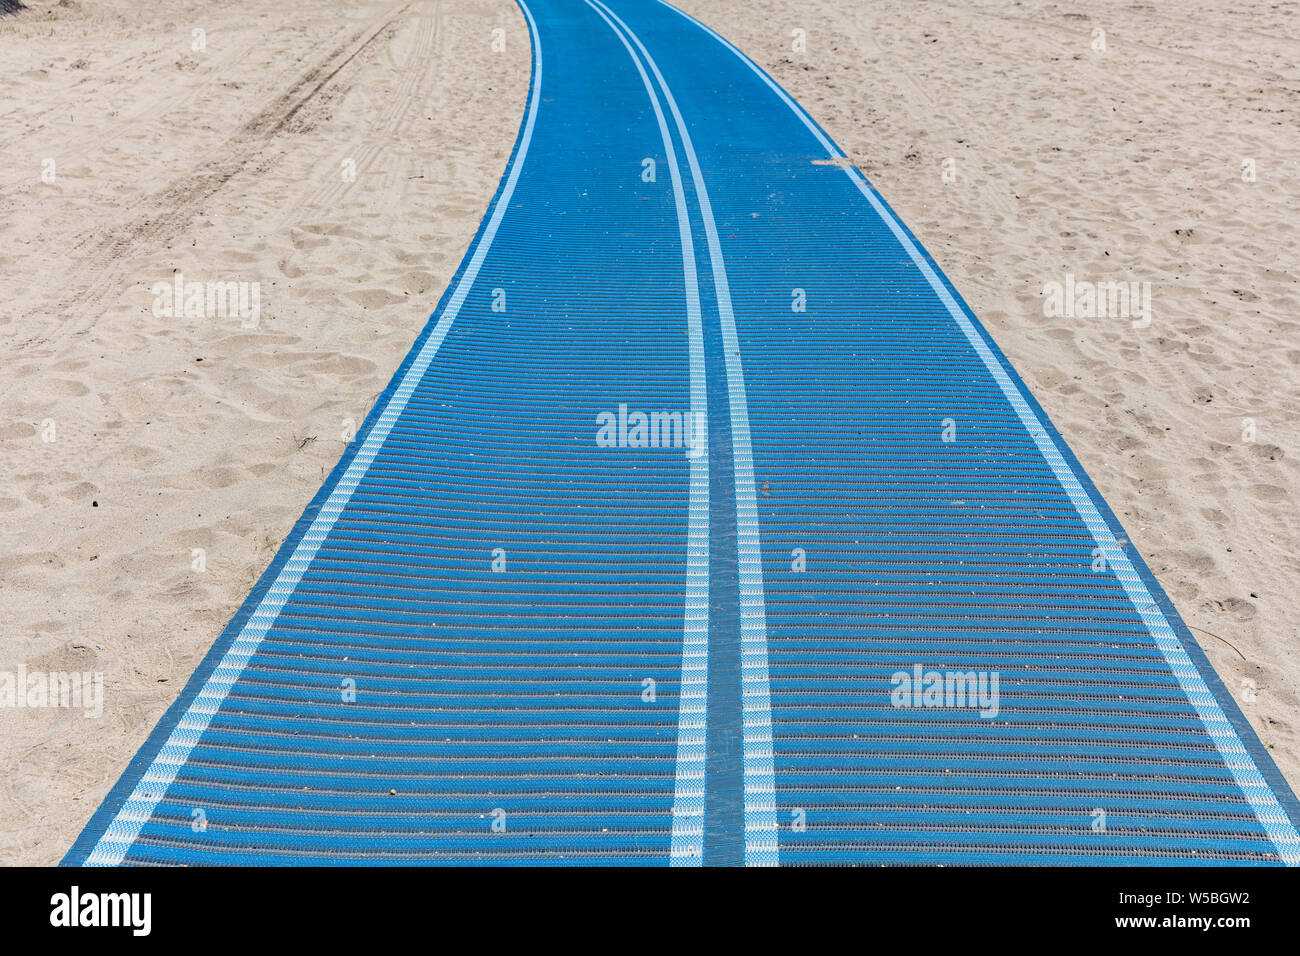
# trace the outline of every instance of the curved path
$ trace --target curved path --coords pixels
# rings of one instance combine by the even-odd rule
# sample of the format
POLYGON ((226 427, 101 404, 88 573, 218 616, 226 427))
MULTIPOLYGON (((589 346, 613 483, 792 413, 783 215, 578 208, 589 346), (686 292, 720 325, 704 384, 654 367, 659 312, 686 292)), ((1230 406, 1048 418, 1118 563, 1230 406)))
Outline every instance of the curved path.
POLYGON ((348 451, 253 592, 67 856, 65 863, 1198 863, 1300 862, 1297 802, 1105 504, 1005 359, 920 245, 798 104, 722 37, 655 0, 526 0, 534 67, 523 125, 504 181, 459 274, 348 451))

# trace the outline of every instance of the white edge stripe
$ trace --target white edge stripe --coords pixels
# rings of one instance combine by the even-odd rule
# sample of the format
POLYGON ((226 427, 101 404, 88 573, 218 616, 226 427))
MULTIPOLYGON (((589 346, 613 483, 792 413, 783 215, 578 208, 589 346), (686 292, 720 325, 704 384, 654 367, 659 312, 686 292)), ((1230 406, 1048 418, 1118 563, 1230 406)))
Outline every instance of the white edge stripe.
POLYGON ((599 0, 587 0, 605 8, 634 41, 662 89, 686 153, 707 236, 721 324, 729 398, 735 480, 740 611, 741 679, 743 736, 745 865, 770 866, 779 864, 772 744, 769 672, 760 536, 757 515, 750 435, 743 372, 724 260, 707 190, 689 132, 670 89, 656 63, 634 31, 599 0))
MULTIPOLYGON (((1259 821, 1286 865, 1300 865, 1300 835, 1279 802, 1153 597, 1085 489, 1001 363, 895 217, 855 169, 845 165, 842 169, 887 225, 930 284, 1003 391, 1092 534, 1185 693, 1259 821)), ((664 0, 658 2, 697 26, 730 50, 785 102, 832 158, 848 159, 843 152, 828 140, 803 109, 738 48, 708 26, 664 0)))
POLYGON ((709 596, 709 472, 707 457, 707 409, 701 311, 696 260, 679 164, 658 96, 639 58, 618 26, 598 7, 589 0, 588 4, 607 23, 628 52, 644 84, 656 117, 671 174, 682 253, 688 317, 692 421, 694 433, 692 449, 701 451, 690 456, 688 551, 679 701, 677 746, 670 857, 671 865, 701 865, 703 857, 707 707, 709 596))
POLYGON ((86 860, 86 866, 119 865, 149 819, 279 613, 367 471, 441 345, 477 277, 505 213, 523 167, 538 111, 542 78, 540 39, 534 19, 523 0, 518 0, 533 37, 533 74, 527 116, 512 167, 473 255, 435 327, 389 399, 359 451, 259 603, 132 792, 107 827, 86 860))

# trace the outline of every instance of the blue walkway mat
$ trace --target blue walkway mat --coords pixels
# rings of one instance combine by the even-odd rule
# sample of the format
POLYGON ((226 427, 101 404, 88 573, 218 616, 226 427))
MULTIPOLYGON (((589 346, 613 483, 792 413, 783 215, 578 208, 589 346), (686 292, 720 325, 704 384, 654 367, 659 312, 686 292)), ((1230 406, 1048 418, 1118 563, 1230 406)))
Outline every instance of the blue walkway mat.
POLYGON ((526 0, 534 63, 524 119, 505 177, 466 259, 421 336, 264 576, 66 856, 66 864, 1272 864, 1300 862, 1297 800, 1075 458, 951 284, 865 179, 786 93, 721 36, 657 0, 526 0))

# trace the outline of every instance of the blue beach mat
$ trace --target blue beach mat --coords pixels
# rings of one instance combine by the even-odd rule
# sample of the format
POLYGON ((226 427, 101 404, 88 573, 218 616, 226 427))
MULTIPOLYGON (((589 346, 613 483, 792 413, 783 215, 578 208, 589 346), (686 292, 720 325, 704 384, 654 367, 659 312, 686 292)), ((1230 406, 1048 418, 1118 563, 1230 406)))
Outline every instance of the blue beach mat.
POLYGON ((449 289, 353 442, 242 607, 68 853, 65 864, 1292 864, 1300 862, 1297 801, 1119 524, 1015 372, 920 244, 824 133, 765 73, 714 32, 658 0, 520 0, 533 42, 532 77, 519 138, 489 212, 449 289))

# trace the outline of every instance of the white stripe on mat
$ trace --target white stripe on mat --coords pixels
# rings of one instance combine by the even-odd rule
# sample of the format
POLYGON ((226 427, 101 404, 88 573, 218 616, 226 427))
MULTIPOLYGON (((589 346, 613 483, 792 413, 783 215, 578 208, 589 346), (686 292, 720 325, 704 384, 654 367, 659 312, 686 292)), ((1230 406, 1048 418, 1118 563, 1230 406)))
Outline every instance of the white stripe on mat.
POLYGON ((779 859, 773 765, 769 674, 761 552, 744 376, 724 260, 707 190, 689 132, 673 96, 656 63, 634 31, 599 0, 587 0, 602 7, 626 31, 644 57, 663 92, 686 153, 707 236, 721 323, 729 399, 735 478, 740 619, 742 716, 743 726, 745 855, 746 865, 778 865, 779 859))
POLYGON ((677 747, 670 858, 672 865, 701 865, 703 858, 709 633, 709 470, 707 455, 707 400, 704 371, 704 351, 697 265, 680 168, 661 105, 645 69, 627 39, 606 13, 588 0, 588 4, 607 23, 629 53, 644 84, 658 124, 671 174, 679 229, 687 303, 693 443, 691 447, 687 573, 679 704, 677 747))

